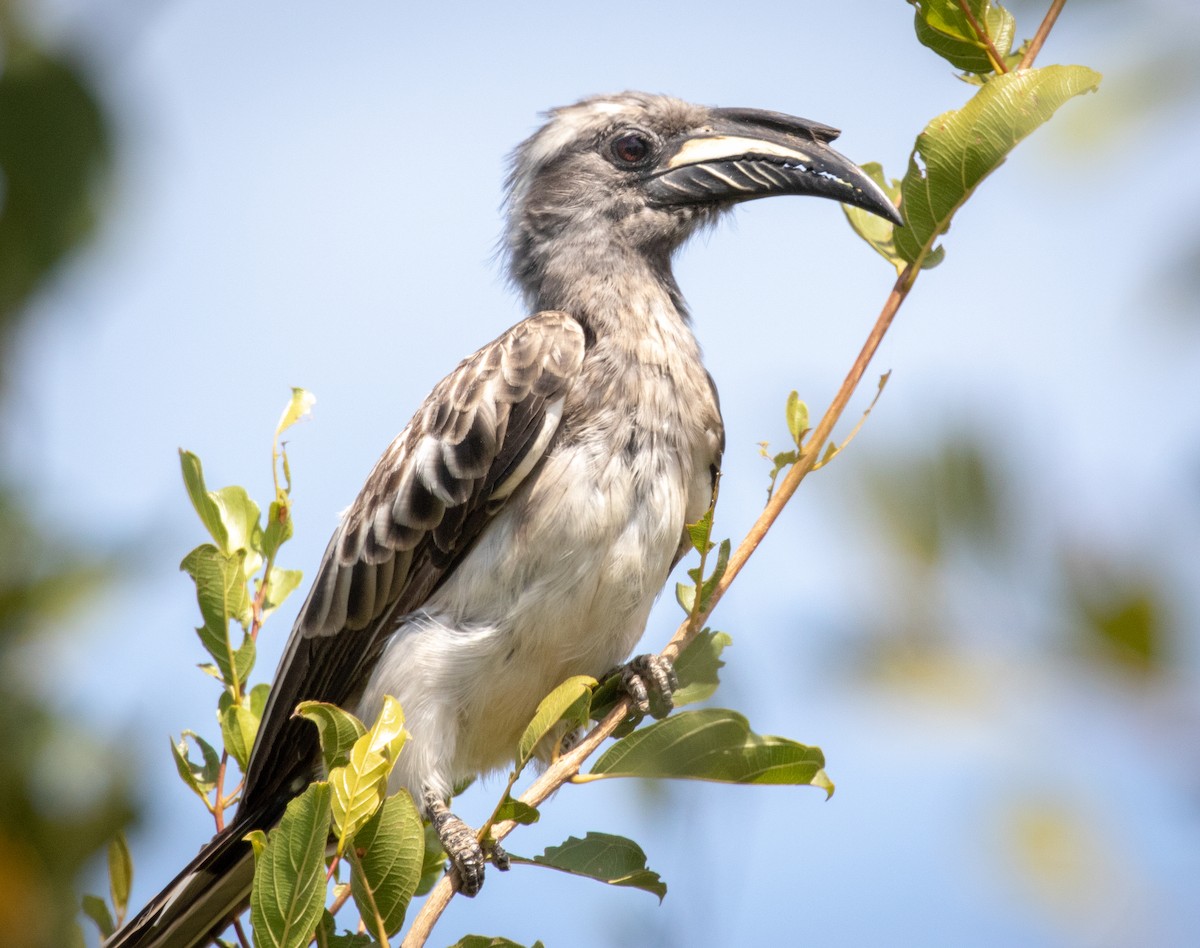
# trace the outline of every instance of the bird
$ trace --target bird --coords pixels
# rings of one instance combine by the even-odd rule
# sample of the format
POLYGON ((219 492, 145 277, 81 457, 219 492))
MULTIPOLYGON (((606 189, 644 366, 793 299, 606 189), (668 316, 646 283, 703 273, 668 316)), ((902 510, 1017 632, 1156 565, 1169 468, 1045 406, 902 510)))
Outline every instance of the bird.
MULTIPOLYGON (((372 721, 386 694, 399 699, 410 736, 391 776, 390 789, 406 788, 436 828, 465 895, 479 891, 488 855, 447 804, 456 782, 511 764, 520 735, 543 696, 571 675, 601 676, 627 659, 643 632, 652 605, 688 545, 685 528, 709 508, 725 444, 717 390, 704 365, 689 312, 672 272, 672 255, 689 237, 741 203, 769 196, 808 195, 831 198, 901 224, 895 205, 867 173, 829 146, 838 129, 768 109, 707 107, 664 95, 628 92, 591 97, 546 113, 544 124, 514 151, 506 184, 504 250, 510 277, 532 314, 465 359, 439 383, 378 461, 333 533, 285 647, 260 724, 236 815, 163 892, 106 943, 107 948, 186 948, 207 942, 247 904, 254 867, 246 833, 276 824, 289 800, 321 775, 317 730, 292 714, 301 700, 331 701, 372 721)), ((643 709, 649 688, 668 702, 673 676, 663 662, 644 656, 626 665, 621 679, 643 709)))

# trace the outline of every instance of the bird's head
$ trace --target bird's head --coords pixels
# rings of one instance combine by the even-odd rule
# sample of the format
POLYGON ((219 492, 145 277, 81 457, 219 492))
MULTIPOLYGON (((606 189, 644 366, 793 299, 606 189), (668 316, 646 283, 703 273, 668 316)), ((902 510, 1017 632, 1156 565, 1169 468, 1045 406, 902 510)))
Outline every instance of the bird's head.
POLYGON ((592 98, 550 112, 548 122, 514 151, 509 179, 507 248, 514 280, 529 291, 557 256, 603 267, 606 260, 634 254, 666 265, 672 251, 700 226, 737 203, 762 197, 793 194, 827 197, 862 208, 898 223, 900 217, 888 197, 862 170, 828 145, 839 134, 836 129, 781 113, 752 109, 703 107, 665 96, 631 92, 592 98))

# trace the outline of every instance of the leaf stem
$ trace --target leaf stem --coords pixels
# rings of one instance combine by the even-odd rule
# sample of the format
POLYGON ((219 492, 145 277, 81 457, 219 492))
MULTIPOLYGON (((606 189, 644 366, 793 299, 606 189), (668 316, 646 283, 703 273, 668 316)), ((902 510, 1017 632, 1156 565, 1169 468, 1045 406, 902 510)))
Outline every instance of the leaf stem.
POLYGON ((1018 66, 1020 70, 1031 68, 1035 59, 1039 53, 1065 4, 1066 0, 1053 0, 1047 13, 1030 43, 1018 66))
POLYGON ((239 941, 242 948, 251 948, 251 942, 246 933, 243 927, 241 917, 235 916, 233 922, 233 926, 239 941))
MULTIPOLYGON (((797 461, 791 468, 753 526, 730 557, 725 573, 715 587, 705 608, 685 620, 660 654, 674 661, 710 615, 719 600, 756 549, 799 485, 818 460, 821 447, 829 438, 900 307, 912 288, 919 270, 909 265, 901 272, 859 354, 797 461)), ((630 710, 630 698, 624 697, 618 701, 605 719, 600 722, 571 749, 551 764, 518 799, 536 808, 578 772, 583 763, 616 729, 626 718, 630 710)), ((452 872, 441 878, 430 892, 402 943, 402 948, 420 948, 424 946, 434 926, 447 907, 457 888, 457 875, 452 872)), ((512 820, 494 824, 491 837, 499 843, 518 825, 512 820)))
POLYGON ((992 62, 993 66, 998 73, 1007 73, 1008 70, 1003 60, 983 25, 978 20, 970 9, 967 0, 957 0, 958 5, 967 19, 971 27, 985 47, 989 58, 992 62))
POLYGON ((222 750, 214 791, 214 803, 213 812, 217 833, 223 831, 225 827, 224 815, 225 803, 223 797, 223 787, 229 755, 227 750, 222 750))

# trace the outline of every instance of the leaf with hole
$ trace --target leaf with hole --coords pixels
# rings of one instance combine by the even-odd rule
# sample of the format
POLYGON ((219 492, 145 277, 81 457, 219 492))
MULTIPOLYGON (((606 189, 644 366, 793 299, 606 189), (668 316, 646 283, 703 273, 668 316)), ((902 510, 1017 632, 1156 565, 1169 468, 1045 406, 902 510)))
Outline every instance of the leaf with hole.
POLYGON ((1000 166, 1015 146, 1055 114, 1058 108, 1073 97, 1098 89, 1101 76, 1085 66, 1053 66, 999 75, 982 86, 964 107, 936 117, 918 137, 902 185, 901 211, 907 226, 895 230, 894 239, 896 254, 909 263, 924 265, 938 237, 946 232, 956 211, 974 192, 983 179, 1000 166))

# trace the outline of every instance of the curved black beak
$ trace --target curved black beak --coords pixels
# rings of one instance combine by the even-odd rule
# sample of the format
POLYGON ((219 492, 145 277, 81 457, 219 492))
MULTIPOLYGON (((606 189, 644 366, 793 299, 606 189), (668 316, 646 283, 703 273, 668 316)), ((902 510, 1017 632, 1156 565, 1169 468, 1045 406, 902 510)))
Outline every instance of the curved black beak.
POLYGON ((856 165, 827 145, 840 133, 831 127, 781 113, 754 109, 712 109, 709 123, 669 141, 645 185, 649 198, 659 205, 715 204, 726 205, 768 196, 794 194, 826 197, 861 208, 901 226, 903 218, 884 192, 856 165))

